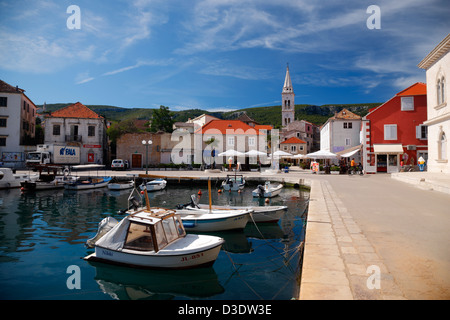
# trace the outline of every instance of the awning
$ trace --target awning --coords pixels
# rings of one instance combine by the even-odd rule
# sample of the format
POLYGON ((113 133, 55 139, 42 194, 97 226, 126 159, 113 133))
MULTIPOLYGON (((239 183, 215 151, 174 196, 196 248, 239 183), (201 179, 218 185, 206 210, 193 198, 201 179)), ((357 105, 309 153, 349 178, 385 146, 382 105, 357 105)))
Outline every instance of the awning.
POLYGON ((354 155, 355 154, 361 150, 359 149, 355 150, 339 155, 342 157, 350 157, 354 155))
POLYGON ((373 145, 374 151, 374 153, 396 154, 405 153, 401 144, 375 144, 373 145))
POLYGON ((362 144, 355 146, 342 151, 335 153, 341 157, 350 157, 352 156, 361 150, 362 144))

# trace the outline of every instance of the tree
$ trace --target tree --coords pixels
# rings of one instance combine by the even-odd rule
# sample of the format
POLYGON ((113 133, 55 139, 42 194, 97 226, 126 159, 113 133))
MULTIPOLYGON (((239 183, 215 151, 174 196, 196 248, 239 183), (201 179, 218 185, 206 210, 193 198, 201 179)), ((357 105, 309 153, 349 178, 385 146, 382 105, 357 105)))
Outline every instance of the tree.
POLYGON ((150 129, 151 133, 152 132, 162 131, 170 133, 173 132, 173 126, 174 122, 173 118, 173 114, 174 113, 170 112, 169 108, 162 105, 161 105, 159 110, 157 109, 153 111, 152 119, 150 129))

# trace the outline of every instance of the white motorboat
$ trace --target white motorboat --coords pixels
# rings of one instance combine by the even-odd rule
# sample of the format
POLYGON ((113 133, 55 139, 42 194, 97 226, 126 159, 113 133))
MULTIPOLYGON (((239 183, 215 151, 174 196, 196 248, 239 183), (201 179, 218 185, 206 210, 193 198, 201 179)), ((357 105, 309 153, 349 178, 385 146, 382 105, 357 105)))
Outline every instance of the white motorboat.
POLYGON ((166 187, 167 183, 167 181, 161 178, 159 178, 154 180, 146 182, 145 182, 140 185, 140 189, 143 190, 146 186, 147 191, 155 191, 162 190, 166 187))
POLYGON ((96 177, 94 178, 90 177, 86 179, 78 179, 74 181, 66 181, 64 184, 64 188, 70 190, 82 190, 106 187, 111 180, 111 177, 96 177))
POLYGON ((281 184, 274 185, 269 181, 267 181, 264 186, 260 185, 255 189, 252 192, 253 197, 260 197, 269 198, 274 197, 280 194, 283 187, 283 185, 281 184))
POLYGON ((36 191, 54 189, 60 189, 64 188, 64 183, 67 182, 67 178, 63 176, 47 175, 42 175, 36 180, 28 180, 21 182, 21 191, 36 191))
POLYGON ((176 215, 174 210, 147 207, 146 209, 138 210, 127 216, 121 221, 116 223, 110 219, 100 224, 98 232, 99 236, 87 241, 96 248, 94 253, 84 258, 89 261, 99 261, 107 263, 143 268, 184 269, 212 265, 217 258, 224 240, 220 237, 205 235, 186 234, 180 217, 176 215), (101 236, 103 227, 110 230, 101 236))
POLYGON ((222 188, 226 191, 234 191, 243 190, 245 186, 245 179, 243 175, 239 175, 233 174, 235 175, 227 175, 226 179, 222 182, 222 188))
POLYGON ((134 180, 123 181, 119 181, 119 180, 113 178, 107 186, 109 190, 123 190, 133 188, 135 184, 134 180))
POLYGON ((38 174, 29 174, 31 175, 23 174, 14 174, 12 170, 13 169, 3 167, 1 168, 0 169, 0 189, 18 188, 21 186, 21 182, 28 180, 33 181, 37 180, 39 176, 38 174))
POLYGON ((204 208, 206 209, 177 209, 176 214, 180 216, 184 227, 189 231, 204 232, 226 231, 229 230, 244 229, 249 219, 249 215, 253 211, 249 209, 237 210, 227 210, 217 209, 211 210, 204 208))
MULTIPOLYGON (((257 223, 275 223, 279 221, 279 220, 287 210, 287 206, 229 206, 213 205, 210 207, 214 210, 220 209, 225 210, 252 210, 250 217, 251 220, 257 223)), ((195 195, 191 195, 191 202, 188 204, 182 206, 188 210, 199 209, 208 209, 210 205, 206 204, 201 204, 197 203, 195 199, 195 195)))

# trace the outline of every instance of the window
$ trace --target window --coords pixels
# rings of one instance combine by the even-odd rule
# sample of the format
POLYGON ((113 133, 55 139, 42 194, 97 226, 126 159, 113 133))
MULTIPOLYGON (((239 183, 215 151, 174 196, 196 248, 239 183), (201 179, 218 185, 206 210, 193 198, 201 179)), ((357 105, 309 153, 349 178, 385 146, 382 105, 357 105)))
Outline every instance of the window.
POLYGON ((438 106, 443 104, 446 102, 445 99, 445 78, 442 76, 441 78, 437 80, 437 104, 438 106))
POLYGON ((127 249, 142 251, 150 251, 154 249, 152 234, 151 230, 149 225, 139 224, 140 223, 131 222, 128 231, 126 240, 124 244, 124 248, 127 249))
POLYGON ((6 137, 0 137, 0 146, 6 146, 6 137))
POLYGON ((248 145, 251 146, 255 146, 256 144, 255 145, 256 139, 253 137, 249 137, 248 140, 248 145))
POLYGON ((426 140, 428 136, 427 135, 427 126, 423 125, 418 125, 420 126, 416 126, 416 138, 419 139, 426 140))
POLYGON ((346 129, 352 129, 352 122, 344 122, 343 124, 343 128, 346 129))
POLYGON ((349 138, 345 138, 345 146, 350 146, 351 144, 351 139, 349 138))
POLYGON ((95 136, 95 126, 88 126, 88 136, 95 136))
POLYGON ((440 138, 438 142, 438 160, 447 160, 447 141, 446 136, 444 132, 442 132, 440 136, 440 138))
POLYGON ((289 151, 293 152, 296 152, 297 151, 296 148, 297 150, 296 146, 292 145, 294 146, 291 146, 291 150, 289 151))
POLYGON ((437 81, 437 105, 440 105, 442 103, 441 98, 441 81, 439 78, 437 81))
POLYGON ((0 97, 0 107, 7 107, 7 97, 0 97))
POLYGON ((53 125, 53 135, 57 136, 60 135, 60 125, 53 125))
POLYGON ((401 97, 401 111, 413 111, 414 109, 414 98, 412 97, 401 97))
POLYGON ((5 127, 6 129, 7 125, 7 119, 5 118, 0 118, 0 127, 5 127))
POLYGON ((228 141, 227 139, 228 143, 228 146, 234 146, 234 139, 235 141, 234 137, 228 137, 228 141))
POLYGON ((388 125, 384 125, 384 140, 397 140, 397 125, 395 124, 392 124, 388 125))

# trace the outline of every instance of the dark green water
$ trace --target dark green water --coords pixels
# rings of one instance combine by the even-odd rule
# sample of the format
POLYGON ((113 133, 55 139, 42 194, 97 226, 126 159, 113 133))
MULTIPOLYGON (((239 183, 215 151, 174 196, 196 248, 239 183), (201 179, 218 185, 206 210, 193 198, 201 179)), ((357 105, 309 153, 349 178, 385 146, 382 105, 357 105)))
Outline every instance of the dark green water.
MULTIPOLYGON (((243 231, 215 233, 227 240, 216 261, 212 267, 183 271, 169 271, 139 270, 102 264, 89 264, 81 258, 94 251, 85 247, 86 240, 96 234, 98 224, 104 217, 112 216, 119 220, 124 216, 116 213, 127 206, 128 191, 115 192, 103 188, 92 191, 76 191, 60 190, 23 194, 18 190, 0 190, 0 299, 156 299, 160 300, 183 299, 247 300, 251 299, 280 300, 292 299, 298 289, 299 263, 300 255, 297 249, 303 238, 303 215, 307 206, 308 192, 285 188, 280 196, 271 199, 271 205, 288 205, 288 210, 277 224, 254 224, 249 222, 243 231), (80 289, 69 289, 66 282, 73 272, 67 273, 68 266, 79 266, 80 289)), ((150 193, 151 205, 172 208, 181 203, 188 203, 190 194, 197 194, 199 187, 173 186, 169 184, 166 190, 150 193)), ((247 186, 243 193, 230 193, 218 194, 214 187, 212 194, 214 204, 253 205, 264 204, 252 198, 251 193, 253 187, 247 186)), ((208 203, 207 187, 201 187, 203 193, 199 203, 208 203)))

